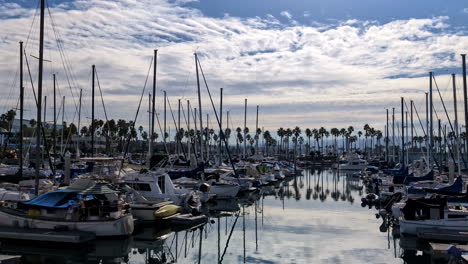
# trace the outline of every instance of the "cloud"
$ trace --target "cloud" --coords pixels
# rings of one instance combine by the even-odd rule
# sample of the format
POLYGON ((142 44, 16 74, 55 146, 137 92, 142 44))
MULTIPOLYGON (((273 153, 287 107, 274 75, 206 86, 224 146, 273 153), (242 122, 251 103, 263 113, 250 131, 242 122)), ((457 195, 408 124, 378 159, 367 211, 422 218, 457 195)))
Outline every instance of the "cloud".
POLYGON ((465 8, 461 11, 464 13, 468 14, 468 8, 465 8))
MULTIPOLYGON (((422 101, 428 83, 424 76, 431 70, 457 68, 460 64, 458 54, 468 50, 468 38, 465 33, 453 31, 445 17, 399 20, 383 24, 352 19, 331 24, 314 24, 282 23, 273 16, 245 18, 229 16, 215 18, 204 16, 200 11, 173 1, 84 0, 63 3, 50 8, 54 24, 46 16, 46 58, 52 62, 45 64, 45 94, 51 96, 51 73, 57 72, 61 95, 67 95, 67 117, 77 119, 73 105, 78 101, 79 89, 83 88, 83 123, 88 121, 90 110, 91 64, 96 65, 109 118, 133 120, 154 50, 158 48, 157 89, 157 109, 162 112, 161 90, 166 90, 174 110, 179 98, 189 99, 196 105, 196 80, 193 53, 197 51, 213 96, 217 96, 219 87, 224 88, 226 110, 230 110, 233 127, 242 124, 244 98, 249 98, 249 124, 254 124, 254 107, 260 105, 261 126, 273 129, 277 127, 358 126, 368 123, 383 129, 385 108, 398 105, 401 94, 422 101), (66 53, 58 52, 54 36, 58 36, 66 53), (67 64, 63 66, 64 57, 67 64)), ((35 10, 14 6, 14 16, 0 16, 0 77, 2 110, 17 106, 18 40, 28 41, 26 49, 36 87, 37 60, 28 55, 37 56, 38 22, 34 17, 35 10), (28 39, 29 30, 33 21, 33 27, 28 39)), ((153 76, 149 75, 138 122, 144 125, 147 121, 147 94, 151 92, 153 76)), ((203 110, 214 120, 206 90, 202 90, 203 110)), ((27 77, 27 98, 29 105, 28 115, 34 116, 31 86, 27 77)), ((0 12, 9 8, 6 3, 0 1, 0 12)), ((100 103, 97 116, 104 118, 100 103)), ((291 19, 291 14, 285 10, 281 15, 291 19)))
POLYGON ((292 19, 292 14, 291 16, 290 12, 286 11, 283 11, 279 14, 282 16, 286 17, 288 19, 292 19))

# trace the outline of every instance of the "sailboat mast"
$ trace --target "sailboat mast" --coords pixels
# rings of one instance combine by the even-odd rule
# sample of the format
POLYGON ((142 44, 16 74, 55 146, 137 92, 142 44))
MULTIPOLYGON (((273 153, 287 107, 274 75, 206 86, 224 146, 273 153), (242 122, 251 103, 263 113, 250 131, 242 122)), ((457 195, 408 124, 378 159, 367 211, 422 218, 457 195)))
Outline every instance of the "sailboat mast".
POLYGON ((200 156, 203 163, 205 161, 203 152, 202 135, 203 128, 202 117, 201 98, 200 82, 199 77, 198 60, 197 53, 195 53, 196 74, 197 84, 198 97, 199 113, 200 135, 199 133, 200 152, 200 156))
POLYGON ((225 140, 221 137, 224 137, 224 134, 222 130, 222 125, 223 107, 223 88, 220 88, 220 126, 219 137, 218 156, 219 162, 218 160, 218 165, 221 166, 222 162, 222 153, 221 155, 222 149, 222 141, 225 140))
POLYGON ((401 164, 402 162, 404 168, 405 164, 405 138, 404 140, 405 135, 405 131, 404 126, 405 122, 404 117, 404 99, 405 98, 401 97, 401 130, 402 134, 401 141, 401 164))
POLYGON ((455 75, 453 72, 452 77, 453 94, 454 102, 454 113, 455 117, 454 124, 456 140, 455 149, 457 160, 458 174, 460 177, 461 173, 460 152, 460 142, 458 126, 458 114, 457 105, 456 86, 456 82, 455 75))
POLYGON ((23 173, 23 123, 24 101, 24 97, 23 76, 23 43, 24 42, 20 41, 20 92, 20 117, 19 138, 19 178, 22 179, 23 173))
POLYGON ((385 129, 386 133, 386 137, 385 144, 386 142, 385 148, 386 146, 386 153, 385 151, 386 157, 386 162, 389 162, 389 111, 387 107, 386 112, 386 125, 385 129))
POLYGON ((153 69, 153 87, 151 111, 151 122, 150 141, 150 151, 149 155, 152 155, 153 146, 153 140, 154 142, 153 136, 154 132, 155 116, 155 105, 156 91, 157 63, 157 57, 158 49, 154 50, 154 57, 153 64, 154 62, 153 69))
POLYGON ((429 93, 425 92, 425 96, 426 110, 426 136, 425 140, 427 155, 427 160, 429 166, 429 157, 430 159, 429 152, 429 103, 428 94, 429 93))
MULTIPOLYGON (((80 132, 81 115, 82 98, 82 89, 80 89, 79 105, 78 120, 78 125, 77 129, 78 135, 80 132)), ((79 150, 80 152, 79 147, 79 140, 77 140, 77 144, 76 149, 77 147, 77 153, 76 157, 79 158, 80 155, 79 150)))
POLYGON ((19 42, 20 46, 20 117, 19 138, 19 167, 19 171, 18 171, 20 179, 22 178, 23 172, 23 121, 24 101, 24 97, 23 76, 23 42, 21 41, 19 42))
POLYGON ((165 146, 166 144, 167 125, 167 96, 166 91, 163 91, 164 95, 164 114, 163 119, 164 117, 163 124, 163 134, 164 132, 163 139, 165 146))
POLYGON ((432 83, 432 78, 433 74, 431 71, 429 74, 430 81, 429 82, 429 120, 430 124, 429 125, 429 150, 428 148, 429 164, 430 168, 432 168, 432 160, 431 162, 432 157, 433 139, 433 113, 432 109, 433 105, 432 83))
MULTIPOLYGON (((466 54, 461 54, 462 60, 462 67, 463 87, 464 100, 465 126, 465 135, 466 136, 468 136, 468 103, 467 84, 466 64, 466 54)), ((468 153, 468 141, 465 137, 465 141, 464 143, 465 147, 465 151, 467 151, 468 153)))
POLYGON ((64 122, 65 106, 65 96, 63 96, 62 105, 62 128, 61 145, 61 153, 63 156, 65 148, 64 145, 64 132, 65 126, 64 122))
MULTIPOLYGON (((187 100, 187 131, 188 135, 187 140, 187 149, 188 155, 187 155, 189 162, 191 159, 191 143, 190 126, 190 113, 191 111, 190 106, 190 102, 191 101, 187 100)), ((194 164, 190 164, 191 166, 194 164)))
POLYGON ((56 106, 56 76, 57 75, 53 74, 53 106, 53 116, 54 114, 53 121, 53 150, 54 158, 56 158, 56 145, 57 129, 57 125, 56 106))
POLYGON ((410 114, 411 130, 411 147, 414 148, 414 140, 413 142, 414 131, 413 114, 413 105, 414 103, 412 99, 410 102, 410 114))
POLYGON ((247 128, 246 124, 247 114, 247 98, 245 99, 244 112, 244 130, 243 135, 244 139, 244 143, 243 158, 245 159, 247 155, 246 150, 246 138, 247 128))
POLYGON ((176 144, 177 152, 178 157, 182 151, 182 140, 183 136, 181 132, 181 99, 178 99, 178 127, 176 128, 177 132, 176 136, 177 138, 177 146, 176 144))
POLYGON ((43 73, 43 58, 44 36, 45 0, 40 0, 40 25, 39 48, 39 55, 38 80, 37 113, 36 150, 36 164, 35 187, 35 195, 37 196, 39 193, 39 181, 40 167, 42 162, 41 153, 41 135, 42 119, 41 115, 42 101, 42 95, 43 73))
POLYGON ((395 162, 395 109, 393 106, 392 111, 392 162, 395 162))
POLYGON ((255 134, 256 147, 255 151, 257 155, 258 153, 258 144, 259 136, 257 132, 258 130, 258 121, 259 109, 259 105, 257 105, 256 110, 256 129, 254 134, 255 134))
POLYGON ((95 65, 92 65, 92 109, 91 128, 91 157, 94 157, 94 139, 95 129, 94 124, 95 126, 94 118, 95 120, 94 114, 95 114, 94 110, 95 106, 94 102, 95 96, 95 65))

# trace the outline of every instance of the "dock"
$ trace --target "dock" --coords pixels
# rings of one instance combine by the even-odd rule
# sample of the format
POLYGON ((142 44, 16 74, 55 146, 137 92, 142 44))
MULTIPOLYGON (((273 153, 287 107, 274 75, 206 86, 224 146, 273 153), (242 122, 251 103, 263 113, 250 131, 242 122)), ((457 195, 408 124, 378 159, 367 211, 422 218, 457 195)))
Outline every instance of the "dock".
POLYGON ((26 240, 31 241, 55 242, 58 243, 66 243, 77 244, 84 243, 97 239, 94 233, 78 231, 56 231, 44 229, 34 229, 20 228, 0 227, 0 239, 26 240))

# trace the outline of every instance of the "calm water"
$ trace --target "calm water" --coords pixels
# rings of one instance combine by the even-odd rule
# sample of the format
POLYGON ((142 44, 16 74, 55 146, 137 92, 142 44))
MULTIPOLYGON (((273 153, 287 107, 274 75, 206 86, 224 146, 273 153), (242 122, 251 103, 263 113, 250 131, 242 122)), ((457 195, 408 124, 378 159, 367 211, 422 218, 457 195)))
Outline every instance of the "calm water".
POLYGON ((212 204, 207 210, 211 217, 211 223, 194 230, 180 230, 176 232, 166 228, 146 228, 127 240, 100 240, 88 246, 52 248, 37 244, 26 244, 2 243, 0 249, 3 254, 22 255, 20 263, 216 263, 219 258, 224 263, 447 263, 447 256, 431 256, 426 245, 410 239, 401 241, 393 238, 390 232, 380 232, 382 221, 374 216, 376 210, 361 207, 360 200, 365 191, 360 181, 331 170, 305 170, 301 176, 273 187, 263 188, 260 194, 251 194, 238 201, 212 204))

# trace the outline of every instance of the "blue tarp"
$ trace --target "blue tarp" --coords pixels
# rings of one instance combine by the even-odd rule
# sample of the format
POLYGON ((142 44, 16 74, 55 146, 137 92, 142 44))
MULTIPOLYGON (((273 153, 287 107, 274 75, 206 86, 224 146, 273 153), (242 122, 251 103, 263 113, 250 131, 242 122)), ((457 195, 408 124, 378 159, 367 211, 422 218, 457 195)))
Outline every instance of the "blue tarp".
POLYGON ((73 204, 76 204, 79 200, 79 192, 72 190, 57 190, 59 191, 54 191, 43 194, 29 201, 23 202, 22 204, 31 206, 35 206, 51 208, 66 208, 73 204))

